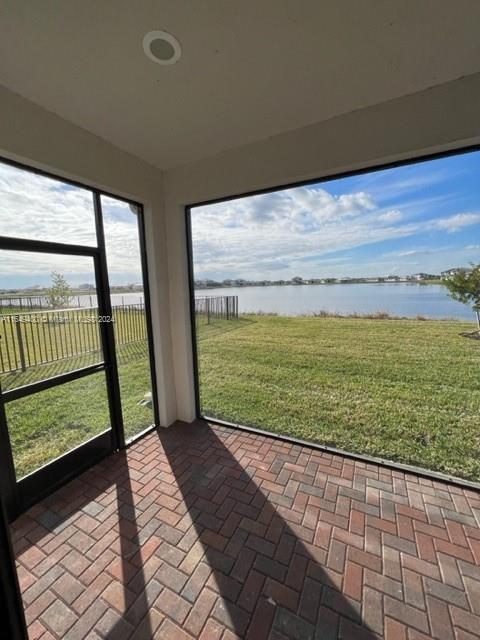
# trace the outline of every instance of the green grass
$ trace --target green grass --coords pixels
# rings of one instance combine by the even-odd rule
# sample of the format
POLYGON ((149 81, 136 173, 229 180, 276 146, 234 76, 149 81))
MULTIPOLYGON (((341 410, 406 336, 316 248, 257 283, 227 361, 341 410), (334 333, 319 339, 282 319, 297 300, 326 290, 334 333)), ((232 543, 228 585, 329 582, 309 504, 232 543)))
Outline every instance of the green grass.
POLYGON ((480 480, 480 342, 460 336, 459 332, 474 330, 474 324, 457 321, 375 320, 369 319, 250 316, 237 321, 218 321, 212 325, 198 327, 201 406, 204 414, 361 453, 387 458, 474 480, 480 480))
MULTIPOLYGON (((102 372, 5 404, 17 478, 22 477, 110 427, 110 421, 104 372, 102 372)), ((100 348, 99 325, 79 322, 94 312, 81 310, 57 311, 58 316, 68 315, 70 323, 51 322, 45 324, 23 323, 15 325, 4 313, 0 327, 0 382, 4 391, 26 385, 100 362, 104 359, 100 348), (24 372, 18 366, 20 355, 17 329, 20 329, 27 366, 24 372), (27 365, 38 362, 44 364, 27 365)), ((145 318, 143 310, 114 308, 114 333, 118 347, 117 352, 123 417, 126 438, 131 437, 153 423, 152 409, 137 404, 151 388, 149 361, 146 340, 139 340, 145 333, 145 318)), ((52 318, 47 313, 41 313, 33 317, 52 318)), ((21 312, 23 318, 30 318, 28 314, 21 312)))
MULTIPOLYGON (((356 318, 296 318, 264 316, 248 316, 236 321, 213 321, 198 327, 201 401, 204 414, 354 451, 417 465, 480 481, 480 434, 479 430, 480 386, 479 368, 480 342, 460 336, 460 332, 472 330, 474 324, 451 321, 371 320, 356 318)), ((107 428, 109 420, 103 372, 6 404, 17 477, 21 477, 107 428)), ((137 404, 150 388, 148 356, 145 342, 120 347, 118 354, 123 413, 127 438, 138 432, 153 422, 151 409, 137 404)), ((90 363, 71 359, 30 369, 23 374, 4 374, 1 382, 10 388, 90 363)))
MULTIPOLYGON (((7 417, 17 478, 20 478, 92 437, 109 428, 110 423, 104 371, 6 404, 7 417)), ((123 417, 127 439, 153 423, 152 409, 137 404, 151 388, 147 347, 145 342, 121 347, 118 351, 119 372, 123 417)), ((39 379, 52 375, 52 368, 58 373, 58 362, 25 372, 39 379)), ((66 370, 72 370, 71 363, 67 360, 62 362, 66 370)))

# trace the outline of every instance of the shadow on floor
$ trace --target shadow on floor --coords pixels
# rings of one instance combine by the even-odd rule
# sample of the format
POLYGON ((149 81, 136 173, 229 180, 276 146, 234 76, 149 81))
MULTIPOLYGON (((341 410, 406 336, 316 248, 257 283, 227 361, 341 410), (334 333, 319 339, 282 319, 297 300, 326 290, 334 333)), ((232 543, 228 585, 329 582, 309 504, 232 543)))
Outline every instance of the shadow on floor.
POLYGON ((300 525, 306 511, 296 512, 289 509, 293 497, 286 492, 276 497, 276 504, 270 501, 252 478, 258 468, 268 469, 277 475, 277 482, 286 485, 282 473, 284 461, 296 462, 298 456, 275 455, 268 464, 262 463, 262 455, 258 455, 259 467, 245 466, 235 456, 236 444, 231 451, 206 423, 198 422, 192 425, 178 424, 172 429, 159 431, 158 435, 188 511, 204 554, 203 561, 212 571, 209 583, 222 597, 214 607, 212 615, 232 629, 238 637, 259 640, 270 637, 304 640, 314 639, 354 638, 358 640, 372 640, 379 637, 361 622, 360 604, 343 595, 326 567, 326 552, 321 540, 319 546, 310 544, 314 529, 300 525))
MULTIPOLYGON (((96 543, 82 554, 87 560, 82 575, 83 583, 97 561, 108 560, 109 573, 117 576, 116 581, 108 577, 87 612, 96 607, 95 629, 104 639, 177 640, 160 626, 159 615, 153 607, 163 587, 154 579, 157 571, 168 570, 168 562, 153 564, 148 542, 161 537, 165 527, 160 516, 148 514, 151 507, 158 508, 165 496, 160 490, 148 492, 147 476, 155 483, 160 477, 171 489, 170 495, 180 501, 175 511, 182 517, 183 528, 173 522, 169 528, 177 537, 170 550, 181 549, 186 561, 178 567, 185 574, 179 587, 160 580, 184 599, 185 605, 199 603, 212 610, 209 615, 228 627, 240 638, 282 640, 333 640, 337 638, 371 640, 379 637, 361 622, 360 603, 345 597, 335 580, 344 559, 327 556, 328 540, 322 540, 306 504, 297 510, 291 508, 293 497, 282 472, 285 462, 297 463, 300 449, 290 454, 261 450, 265 443, 257 450, 252 439, 246 438, 239 443, 238 432, 214 432, 204 421, 190 425, 180 424, 147 435, 145 447, 113 455, 43 501, 14 523, 13 530, 18 554, 23 554, 34 544, 45 551, 50 570, 55 570, 55 549, 75 533, 88 531, 89 517, 101 523, 89 533, 96 543), (251 477, 261 471, 276 475, 275 485, 285 487, 283 492, 266 494, 251 477), (118 589, 110 596, 122 601, 123 616, 105 605, 105 590, 113 586, 118 589), (328 566, 337 565, 337 572, 331 572, 328 566)), ((76 622, 63 633, 57 629, 57 636, 66 640, 84 638, 84 611, 76 622)), ((35 590, 28 606, 41 592, 42 577, 30 588, 35 590)), ((62 559, 56 561, 58 576, 65 570, 58 567, 62 559)), ((105 572, 106 565, 92 577, 105 572)), ((198 625, 198 637, 204 621, 198 625)))
MULTIPOLYGON (((132 490, 132 472, 127 460, 127 452, 123 451, 109 457, 39 503, 12 524, 12 534, 16 556, 23 554, 34 545, 48 554, 51 545, 53 557, 61 543, 72 534, 83 534, 84 529, 78 522, 79 518, 94 518, 101 523, 91 534, 94 539, 93 544, 105 549, 94 559, 92 549, 87 549, 84 554, 90 563, 85 572, 91 570, 101 554, 111 548, 116 552, 110 556, 117 560, 114 570, 118 581, 123 585, 124 594, 116 594, 124 602, 125 612, 123 616, 110 609, 97 607, 97 613, 91 609, 99 603, 94 602, 88 610, 100 622, 102 637, 108 640, 116 640, 133 637, 137 640, 149 640, 155 636, 150 617, 152 601, 149 597, 148 580, 145 574, 142 550, 146 541, 145 534, 136 522, 136 506, 144 499, 132 490)), ((67 640, 87 637, 83 618, 86 612, 82 612, 74 625, 63 633, 57 629, 57 635, 67 640)), ((24 602, 29 627, 36 618, 29 618, 28 602, 24 602)), ((41 594, 42 576, 33 587, 41 594)), ((62 571, 57 562, 57 572, 56 577, 62 577, 62 571)), ((48 622, 48 609, 42 618, 48 622)), ((92 571, 92 578, 96 575, 97 571, 92 571)))

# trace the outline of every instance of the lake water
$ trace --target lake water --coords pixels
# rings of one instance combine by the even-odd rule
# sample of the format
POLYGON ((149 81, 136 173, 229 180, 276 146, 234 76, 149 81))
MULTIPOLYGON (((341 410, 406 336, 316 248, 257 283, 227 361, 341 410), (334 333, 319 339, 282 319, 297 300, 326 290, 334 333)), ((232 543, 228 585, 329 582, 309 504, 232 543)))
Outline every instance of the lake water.
MULTIPOLYGON (((33 305, 33 310, 38 310, 39 307, 47 309, 49 308, 48 300, 42 295, 34 296, 13 294, 9 297, 8 294, 2 297, 3 305, 8 307, 11 303, 14 306, 19 306, 28 309, 30 300, 33 305)), ((137 292, 117 293, 111 294, 111 298, 112 306, 119 306, 137 304, 144 304, 144 295, 142 290, 137 292)), ((69 305, 72 308, 85 308, 97 306, 97 298, 95 293, 89 294, 79 294, 73 293, 71 297, 69 305)))
MULTIPOLYGON (((144 304, 144 296, 143 292, 130 292, 128 293, 111 293, 111 300, 112 306, 128 305, 135 304, 144 304)), ((85 296, 73 296, 76 303, 78 297, 80 300, 80 305, 84 307, 90 306, 91 301, 95 307, 96 303, 96 296, 83 295, 85 296)))
POLYGON ((285 315, 297 315, 310 314, 324 310, 344 314, 356 312, 362 314, 384 311, 397 316, 414 317, 418 315, 430 318, 453 318, 474 321, 474 314, 470 307, 450 299, 443 285, 438 284, 424 285, 412 283, 401 283, 395 284, 383 283, 381 284, 362 284, 302 285, 235 287, 201 290, 196 290, 196 297, 223 295, 238 295, 240 313, 252 313, 260 311, 285 315))
MULTIPOLYGON (((413 283, 401 283, 395 284, 384 283, 380 284, 362 284, 302 285, 235 287, 200 290, 196 290, 195 297, 237 295, 239 300, 239 313, 267 312, 282 315, 295 315, 312 314, 323 310, 345 314, 357 312, 361 314, 385 311, 392 315, 411 317, 419 315, 430 318, 453 318, 471 321, 475 320, 472 308, 450 299, 442 285, 421 285, 413 283)), ((112 305, 136 304, 145 302, 143 292, 112 293, 112 305)), ((96 295, 72 295, 72 307, 87 307, 96 305, 96 295)))

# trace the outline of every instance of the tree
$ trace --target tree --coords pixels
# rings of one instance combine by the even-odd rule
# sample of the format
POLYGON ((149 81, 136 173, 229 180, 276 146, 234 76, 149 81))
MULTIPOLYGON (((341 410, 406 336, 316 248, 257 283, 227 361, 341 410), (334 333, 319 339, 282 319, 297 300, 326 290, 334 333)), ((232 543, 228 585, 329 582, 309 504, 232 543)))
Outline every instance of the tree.
POLYGON ((56 309, 69 306, 71 299, 71 289, 62 273, 52 271, 51 276, 52 285, 47 291, 46 298, 50 307, 56 309))
POLYGON ((465 304, 471 304, 476 315, 478 328, 480 331, 480 264, 475 265, 471 263, 471 270, 460 269, 453 275, 447 278, 444 283, 449 292, 450 297, 465 304))

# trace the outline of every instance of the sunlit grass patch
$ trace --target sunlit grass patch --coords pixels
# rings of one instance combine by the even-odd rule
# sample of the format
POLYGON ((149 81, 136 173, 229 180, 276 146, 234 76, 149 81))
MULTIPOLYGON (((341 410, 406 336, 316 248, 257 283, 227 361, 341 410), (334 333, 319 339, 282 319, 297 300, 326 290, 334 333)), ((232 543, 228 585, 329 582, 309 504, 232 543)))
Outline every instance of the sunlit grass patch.
POLYGON ((480 342, 458 335, 475 327, 471 323, 445 320, 391 320, 384 322, 377 319, 317 317, 288 317, 260 315, 243 318, 243 324, 230 331, 199 328, 198 351, 199 355, 201 406, 204 414, 342 448, 347 450, 392 459, 467 478, 480 480, 480 342))
MULTIPOLYGON (((110 427, 110 421, 104 372, 99 372, 71 382, 7 403, 6 410, 17 478, 24 476, 110 427)), ((151 388, 147 344, 143 342, 120 347, 117 351, 123 416, 126 438, 130 437, 152 424, 153 420, 151 407, 138 404, 151 388)), ((67 360, 62 361, 66 371, 71 369, 67 360)), ((58 362, 53 365, 57 374, 58 362)))

